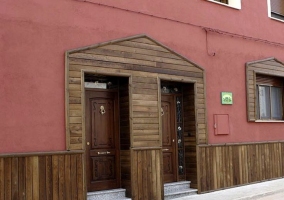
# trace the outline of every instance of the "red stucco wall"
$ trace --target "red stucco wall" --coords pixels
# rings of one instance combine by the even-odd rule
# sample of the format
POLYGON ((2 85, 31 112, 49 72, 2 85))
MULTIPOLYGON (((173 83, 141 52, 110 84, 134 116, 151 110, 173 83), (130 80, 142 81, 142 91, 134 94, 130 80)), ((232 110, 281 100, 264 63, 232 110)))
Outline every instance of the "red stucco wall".
POLYGON ((201 28, 188 24, 193 24, 277 42, 284 44, 284 23, 268 18, 267 5, 266 0, 256 0, 242 1, 242 10, 237 10, 203 0, 181 0, 177 1, 161 0, 118 1, 108 0, 91 0, 95 2, 113 6, 133 11, 128 11, 76 0, 53 0, 45 1, 29 0, 25 1, 17 0, 0 0, 0 112, 0 153, 65 150, 64 84, 64 52, 71 49, 138 34, 144 33, 156 39, 204 68, 206 72, 207 108, 209 143, 247 142, 273 140, 284 140, 283 123, 248 123, 246 109, 245 62, 272 57, 284 61, 284 48, 265 43, 242 39, 214 33, 208 33, 208 53, 216 52, 215 57, 207 54, 205 31, 201 28), (221 136, 214 136, 213 121, 213 114, 229 114, 231 135, 221 136), (220 91, 232 91, 234 98, 234 104, 230 106, 220 105, 220 91), (174 20, 169 20, 151 16, 155 15, 174 20), (142 12, 150 15, 141 14, 136 12, 142 12))

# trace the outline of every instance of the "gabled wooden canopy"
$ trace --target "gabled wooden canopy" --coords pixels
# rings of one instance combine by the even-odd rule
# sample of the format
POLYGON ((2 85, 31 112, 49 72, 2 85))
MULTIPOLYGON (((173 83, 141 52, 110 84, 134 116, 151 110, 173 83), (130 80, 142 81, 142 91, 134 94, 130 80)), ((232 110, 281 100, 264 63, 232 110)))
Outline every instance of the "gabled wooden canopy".
MULTIPOLYGON (((196 125, 200 124, 193 136, 197 135, 197 143, 207 143, 207 137, 206 135, 205 104, 204 71, 201 67, 169 48, 146 35, 136 35, 138 36, 129 37, 102 43, 72 50, 66 52, 66 121, 67 129, 66 127, 67 137, 67 149, 84 149, 84 118, 82 110, 84 102, 84 73, 92 73, 109 76, 125 76, 132 77, 130 85, 134 88, 133 93, 141 91, 147 92, 149 89, 149 84, 143 81, 147 79, 151 82, 151 93, 157 96, 152 97, 152 101, 156 101, 156 105, 160 103, 158 92, 160 83, 156 80, 163 80, 192 83, 196 83, 195 87, 196 99, 196 105, 198 99, 198 107, 196 110, 199 120, 196 125), (76 108, 81 109, 81 116, 79 112, 72 112, 76 108), (75 117, 73 113, 77 114, 75 117)), ((132 147, 139 147, 152 145, 153 146, 159 146, 161 141, 160 136, 156 135, 154 140, 150 143, 145 139, 141 136, 140 141, 133 139, 132 147)), ((145 110, 150 109, 145 105, 141 105, 145 110)), ((160 109, 158 105, 155 109, 160 109)), ((154 131, 158 134, 159 130, 154 131)))

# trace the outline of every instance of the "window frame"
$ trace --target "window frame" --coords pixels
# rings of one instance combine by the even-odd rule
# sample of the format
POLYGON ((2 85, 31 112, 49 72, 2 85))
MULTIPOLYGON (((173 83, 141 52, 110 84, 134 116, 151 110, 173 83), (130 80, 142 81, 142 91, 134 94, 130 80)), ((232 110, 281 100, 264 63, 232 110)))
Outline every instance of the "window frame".
POLYGON ((263 84, 256 84, 256 91, 257 107, 257 111, 256 109, 257 115, 257 120, 283 120, 283 86, 278 86, 263 84), (268 87, 269 89, 269 103, 270 117, 268 118, 261 117, 260 110, 261 110, 260 106, 261 106, 260 102, 259 89, 261 87, 268 87), (280 101, 281 105, 281 114, 282 112, 281 118, 273 118, 273 101, 272 92, 272 88, 280 88, 281 90, 281 97, 280 101))
POLYGON ((283 15, 279 13, 273 12, 272 13, 271 4, 271 0, 267 0, 268 13, 268 17, 272 19, 277 21, 284 22, 284 13, 283 15))
POLYGON ((229 3, 224 3, 217 0, 207 0, 207 1, 221 5, 236 9, 240 10, 241 8, 241 0, 227 0, 228 2, 229 3))

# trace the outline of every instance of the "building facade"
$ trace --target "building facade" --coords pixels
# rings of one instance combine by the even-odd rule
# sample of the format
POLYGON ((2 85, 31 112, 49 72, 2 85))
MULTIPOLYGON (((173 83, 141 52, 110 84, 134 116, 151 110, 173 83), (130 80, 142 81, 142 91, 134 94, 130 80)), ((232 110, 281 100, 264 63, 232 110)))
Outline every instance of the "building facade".
POLYGON ((172 2, 168 1, 139 1, 135 2, 100 0, 24 1, 12 1, 2 0, 0 8, 1 94, 0 171, 0 199, 92 199, 86 195, 98 191, 102 192, 122 188, 126 190, 126 196, 135 199, 165 199, 164 184, 191 181, 190 187, 201 193, 277 178, 284 177, 283 94, 284 66, 284 3, 279 0, 196 0, 172 2))

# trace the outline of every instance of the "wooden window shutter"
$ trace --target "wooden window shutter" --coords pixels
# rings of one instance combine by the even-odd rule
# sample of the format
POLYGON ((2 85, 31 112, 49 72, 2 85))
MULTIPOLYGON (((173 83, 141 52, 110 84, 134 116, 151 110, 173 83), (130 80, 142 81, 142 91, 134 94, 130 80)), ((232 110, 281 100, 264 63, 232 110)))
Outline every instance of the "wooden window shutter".
POLYGON ((283 15, 284 17, 284 1, 282 0, 270 0, 271 2, 271 12, 276 14, 283 15))

